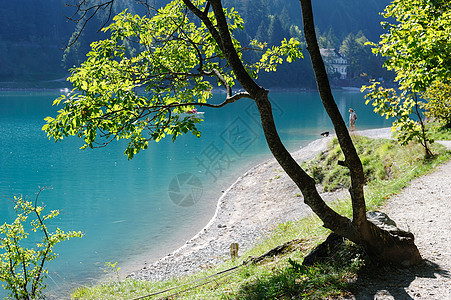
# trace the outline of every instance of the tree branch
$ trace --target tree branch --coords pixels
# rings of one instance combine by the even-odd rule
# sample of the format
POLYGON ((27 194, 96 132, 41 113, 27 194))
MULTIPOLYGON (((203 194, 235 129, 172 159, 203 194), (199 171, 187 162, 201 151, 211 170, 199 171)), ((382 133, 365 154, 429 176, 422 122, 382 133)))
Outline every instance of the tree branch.
MULTIPOLYGON (((106 21, 98 28, 97 32, 100 32, 108 23, 110 21, 113 14, 113 6, 116 0, 107 0, 104 2, 97 4, 90 4, 90 0, 82 0, 74 4, 66 4, 66 6, 71 7, 75 7, 77 11, 70 16, 65 16, 68 20, 80 25, 81 21, 81 26, 70 41, 68 45, 65 46, 66 49, 70 47, 76 43, 87 25, 98 13, 101 10, 108 10, 106 21), (79 18, 75 16, 80 15, 79 18)), ((146 8, 148 15, 154 7, 150 4, 149 5, 149 0, 135 0, 135 2, 140 4, 146 8)))
POLYGON ((216 76, 219 81, 223 84, 226 89, 228 98, 232 96, 232 89, 231 87, 226 80, 218 70, 214 68, 212 71, 208 72, 205 71, 202 73, 208 76, 216 76))
POLYGON ((103 28, 104 28, 111 18, 113 4, 115 0, 110 0, 106 2, 84 8, 83 7, 88 1, 84 0, 74 5, 68 5, 66 6, 76 7, 76 12, 70 17, 65 17, 69 20, 77 24, 82 21, 81 29, 76 33, 75 38, 70 41, 68 45, 66 45, 66 49, 70 47, 75 44, 81 35, 86 26, 91 20, 101 9, 103 10, 109 8, 109 12, 106 20, 103 24, 97 31, 98 32, 103 28), (74 17, 80 13, 81 13, 81 17, 77 18, 74 17), (92 14, 86 17, 90 11, 93 11, 92 14))
POLYGON ((37 210, 37 202, 40 194, 44 189, 45 191, 45 186, 44 188, 40 188, 36 196, 35 201, 34 212, 41 226, 41 228, 45 235, 46 241, 46 248, 41 260, 38 271, 35 278, 33 279, 32 286, 32 295, 34 298, 37 289, 39 285, 39 280, 41 276, 44 265, 50 250, 52 248, 46 226, 43 222, 41 217, 37 210))
POLYGON ((190 0, 183 0, 184 3, 190 11, 196 15, 204 24, 206 26, 210 33, 213 37, 217 44, 224 53, 225 50, 224 45, 220 35, 216 28, 208 17, 208 11, 210 7, 210 1, 207 1, 207 3, 204 11, 199 10, 190 0))

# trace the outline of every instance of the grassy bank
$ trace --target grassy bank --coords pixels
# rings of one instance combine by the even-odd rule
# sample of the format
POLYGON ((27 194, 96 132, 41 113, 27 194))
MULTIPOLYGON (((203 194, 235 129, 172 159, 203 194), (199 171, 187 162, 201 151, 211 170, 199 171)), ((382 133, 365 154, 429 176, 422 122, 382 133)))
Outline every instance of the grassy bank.
MULTIPOLYGON (((352 284, 365 261, 359 248, 352 243, 348 243, 341 249, 335 253, 332 259, 313 267, 301 267, 303 257, 307 254, 328 235, 329 231, 321 226, 322 222, 313 215, 298 221, 280 224, 274 228, 272 234, 236 259, 228 261, 222 265, 206 269, 194 275, 163 282, 143 282, 132 280, 113 280, 94 286, 77 289, 71 296, 75 299, 135 299, 167 289, 172 289, 144 299, 269 299, 289 299, 294 296, 309 299, 346 296, 352 288, 352 284), (276 251, 272 249, 285 244, 276 251), (251 262, 250 257, 258 258, 251 262), (218 273, 230 269, 230 272, 218 273)), ((413 145, 402 147, 389 140, 376 140, 360 137, 354 137, 354 141, 362 161, 367 179, 366 192, 367 207, 370 211, 378 208, 393 195, 398 193, 414 178, 428 173, 438 165, 449 159, 450 153, 438 144, 434 144, 433 150, 437 155, 432 159, 424 161, 421 146, 413 145)), ((349 185, 345 168, 337 166, 337 161, 342 159, 342 154, 335 140, 326 151, 316 157, 314 161, 303 164, 315 179, 329 190, 345 188, 349 185)), ((350 217, 351 208, 349 199, 341 199, 332 204, 335 210, 350 217)))

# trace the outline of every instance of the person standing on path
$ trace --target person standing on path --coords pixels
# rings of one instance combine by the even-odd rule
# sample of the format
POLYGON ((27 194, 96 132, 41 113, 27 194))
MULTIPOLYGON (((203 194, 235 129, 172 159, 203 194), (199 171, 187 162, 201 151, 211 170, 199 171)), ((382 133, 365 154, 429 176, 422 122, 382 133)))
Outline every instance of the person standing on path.
POLYGON ((350 116, 349 114, 349 119, 350 131, 354 131, 355 129, 355 121, 357 120, 357 116, 353 109, 351 107, 349 110, 350 116))

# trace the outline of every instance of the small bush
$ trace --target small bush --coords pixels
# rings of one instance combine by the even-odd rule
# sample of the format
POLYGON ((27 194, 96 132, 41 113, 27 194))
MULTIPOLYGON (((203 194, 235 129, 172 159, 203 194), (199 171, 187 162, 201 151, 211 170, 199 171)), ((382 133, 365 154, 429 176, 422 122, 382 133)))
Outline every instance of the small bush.
POLYGON ((54 218, 59 215, 59 211, 55 210, 46 215, 42 214, 44 208, 37 205, 37 200, 40 193, 43 189, 41 189, 36 197, 34 203, 27 201, 22 197, 14 197, 15 209, 17 217, 12 224, 3 223, 0 227, 0 281, 4 282, 3 288, 9 291, 9 297, 17 299, 39 299, 43 297, 43 291, 46 287, 43 281, 47 274, 47 271, 44 266, 46 262, 55 259, 57 256, 53 251, 54 246, 60 242, 75 237, 82 237, 82 233, 73 231, 69 232, 65 232, 58 228, 53 233, 49 231, 46 224, 49 220, 54 218), (35 244, 33 248, 27 248, 22 245, 27 243, 27 239, 30 234, 41 234, 41 241, 35 244), (29 226, 24 225, 30 219, 29 226))

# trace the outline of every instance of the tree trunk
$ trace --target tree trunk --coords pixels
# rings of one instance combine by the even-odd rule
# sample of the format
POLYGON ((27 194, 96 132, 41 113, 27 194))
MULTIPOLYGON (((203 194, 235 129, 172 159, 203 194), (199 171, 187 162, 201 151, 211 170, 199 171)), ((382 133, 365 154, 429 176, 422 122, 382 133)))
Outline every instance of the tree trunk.
POLYGON ((249 75, 245 69, 234 48, 232 43, 220 0, 211 0, 209 1, 214 11, 218 26, 217 26, 221 39, 220 43, 224 46, 223 52, 232 68, 239 82, 255 101, 260 114, 261 122, 267 143, 271 152, 283 169, 299 188, 304 196, 304 201, 321 219, 324 223, 324 226, 349 239, 358 242, 358 236, 357 232, 349 219, 340 215, 333 210, 326 204, 317 191, 314 179, 307 174, 293 158, 287 150, 280 139, 274 122, 271 105, 268 96, 268 91, 258 85, 249 75))
MULTIPOLYGON (((355 227, 359 237, 357 242, 365 247, 367 252, 385 261, 397 263, 405 265, 417 264, 421 259, 419 252, 414 243, 414 236, 409 232, 405 232, 401 230, 391 231, 387 231, 383 230, 367 220, 364 193, 363 189, 364 185, 364 175, 363 168, 344 121, 333 98, 327 74, 320 52, 316 37, 311 0, 300 0, 305 38, 307 43, 307 48, 310 55, 318 88, 322 102, 333 124, 339 142, 345 157, 344 165, 350 170, 351 182, 350 194, 352 202, 353 214, 353 219, 352 223, 355 227)), ((332 227, 332 230, 341 235, 341 233, 336 231, 332 227)))
POLYGON ((367 231, 366 212, 366 208, 363 189, 364 185, 364 174, 362 165, 352 141, 345 123, 340 113, 332 94, 326 70, 320 52, 316 37, 311 1, 305 1, 301 0, 302 13, 303 19, 304 33, 307 44, 307 49, 310 55, 319 93, 323 104, 333 124, 341 148, 345 157, 344 165, 350 170, 351 182, 350 194, 352 202, 353 214, 353 224, 360 231, 367 231))
POLYGON ((248 92, 250 96, 256 103, 260 114, 262 126, 268 146, 273 155, 284 170, 302 192, 305 202, 323 222, 325 227, 346 238, 365 247, 369 253, 382 256, 391 261, 404 261, 406 257, 416 257, 413 261, 418 261, 419 254, 413 242, 413 235, 399 231, 397 235, 392 235, 367 221, 363 188, 364 184, 364 177, 363 168, 349 134, 345 123, 332 96, 327 75, 316 40, 311 6, 311 2, 300 0, 303 13, 305 34, 317 81, 318 87, 323 104, 333 123, 341 147, 345 156, 344 165, 350 169, 352 183, 350 190, 354 217, 352 221, 346 217, 337 213, 326 204, 317 191, 314 179, 307 174, 293 158, 281 141, 275 125, 267 90, 260 86, 250 77, 239 58, 233 45, 222 5, 220 0, 209 0, 208 2, 214 12, 217 24, 213 26, 206 13, 199 10, 188 0, 183 0, 190 10, 203 21, 218 44, 242 87, 248 92))

